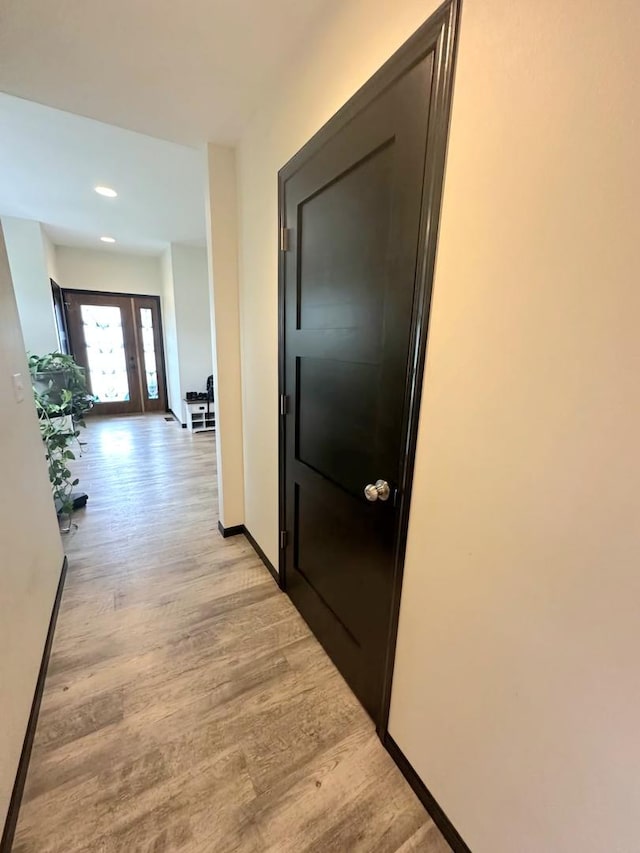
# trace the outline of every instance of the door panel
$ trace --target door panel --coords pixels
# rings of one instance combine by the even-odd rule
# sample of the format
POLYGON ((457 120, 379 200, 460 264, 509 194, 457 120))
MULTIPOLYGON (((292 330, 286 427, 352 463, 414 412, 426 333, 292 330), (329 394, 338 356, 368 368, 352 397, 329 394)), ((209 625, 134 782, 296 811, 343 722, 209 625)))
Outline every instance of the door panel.
POLYGON ((88 293, 73 293, 65 291, 65 302, 67 306, 72 352, 77 361, 86 369, 89 390, 96 398, 95 413, 102 414, 132 413, 142 411, 142 407, 136 361, 135 336, 130 301, 128 297, 88 293))
POLYGON ((371 412, 376 409, 379 365, 337 360, 304 357, 297 360, 298 398, 297 460, 321 473, 325 477, 352 494, 359 497, 362 491, 361 475, 363 471, 370 471, 376 460, 375 438, 371 434, 371 412), (348 422, 351 429, 332 435, 332 425, 341 420, 348 422))
POLYGON ((366 708, 375 717, 379 716, 390 618, 399 509, 395 496, 403 467, 405 393, 407 384, 433 70, 433 52, 428 52, 318 148, 282 184, 283 210, 291 241, 283 262, 284 310, 284 386, 291 405, 285 433, 285 511, 292 542, 286 553, 286 590, 366 708), (364 486, 381 478, 390 483, 392 499, 370 503, 364 497, 364 486))
POLYGON ((389 142, 300 204, 298 218, 298 238, 300 242, 300 260, 299 329, 366 329, 372 336, 381 335, 384 282, 386 277, 391 211, 390 200, 391 174, 393 167, 393 143, 389 142), (349 273, 349 286, 344 288, 344 274, 347 269, 349 273))
POLYGON ((162 342, 160 330, 160 320, 158 303, 156 299, 150 298, 134 297, 133 302, 137 334, 138 362, 140 366, 141 392, 145 411, 166 411, 166 402, 164 393, 165 381, 162 342))
POLYGON ((166 403, 158 301, 153 298, 68 290, 64 294, 67 311, 72 352, 77 361, 86 369, 88 386, 96 401, 93 411, 98 414, 120 414, 159 410, 165 411, 166 403))
POLYGON ((68 326, 66 309, 63 292, 59 285, 52 279, 50 279, 55 321, 59 347, 59 351, 64 354, 69 355, 70 351, 68 326))
POLYGON ((123 322, 123 312, 119 306, 84 305, 80 305, 80 313, 85 343, 92 392, 99 402, 108 402, 121 403, 129 400, 131 395, 125 350, 123 322))

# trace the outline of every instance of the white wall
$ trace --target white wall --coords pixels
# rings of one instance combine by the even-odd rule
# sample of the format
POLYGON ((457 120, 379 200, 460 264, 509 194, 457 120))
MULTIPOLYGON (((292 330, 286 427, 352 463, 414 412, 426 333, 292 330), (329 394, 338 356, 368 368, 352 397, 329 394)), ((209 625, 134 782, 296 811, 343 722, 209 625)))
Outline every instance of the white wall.
POLYGON ((169 407, 180 417, 179 401, 180 397, 178 373, 179 369, 176 339, 175 310, 171 279, 168 289, 165 273, 164 259, 157 256, 126 253, 109 249, 101 250, 76 247, 59 246, 54 250, 58 275, 57 282, 63 288, 157 296, 161 297, 161 309, 164 341, 169 407), (178 404, 178 409, 174 409, 174 403, 178 404))
POLYGON ((160 267, 160 258, 156 256, 131 254, 108 249, 104 250, 60 246, 56 248, 56 260, 60 286, 65 288, 93 290, 159 296, 162 291, 162 279, 160 267))
POLYGON ((180 380, 180 370, 178 340, 172 258, 170 246, 162 255, 161 263, 162 298, 164 341, 166 364, 168 403, 169 407, 177 418, 182 419, 182 398, 180 380))
POLYGON ((128 293, 144 296, 160 296, 167 380, 168 405, 180 418, 180 408, 174 410, 174 403, 180 400, 180 381, 175 379, 179 371, 175 324, 175 311, 173 301, 173 282, 167 287, 166 271, 163 258, 152 255, 138 255, 106 249, 87 249, 71 246, 57 246, 55 252, 58 277, 56 281, 60 286, 74 290, 94 290, 103 292, 128 293))
MULTIPOLYGON (((390 723, 392 735, 475 853, 593 853, 637 850, 640 777, 639 585, 640 517, 639 274, 640 170, 636 167, 640 105, 637 54, 640 5, 623 0, 607 15, 595 4, 465 0, 433 303, 390 723)), ((418 26, 437 2, 348 0, 307 45, 289 75, 254 120, 241 141, 242 301, 246 522, 273 562, 277 555, 277 191, 276 171, 418 26)))
POLYGON ((45 261, 48 277, 58 283, 58 277, 59 273, 58 269, 57 260, 56 248, 52 241, 42 226, 41 225, 41 230, 45 256, 45 261))
POLYGON ((238 182, 235 150, 225 146, 210 144, 207 150, 208 184, 207 213, 209 275, 212 313, 214 318, 214 377, 216 400, 216 441, 218 484, 218 498, 220 521, 224 527, 238 526, 245 522, 245 498, 244 491, 242 389, 241 364, 238 235, 238 182))
POLYGON ((212 350, 211 313, 206 249, 176 244, 172 244, 171 249, 179 355, 180 385, 183 397, 187 391, 206 391, 206 381, 208 376, 212 374, 212 350))
POLYGON ((3 217, 2 221, 7 251, 22 328, 25 345, 30 352, 41 355, 59 349, 51 291, 49 265, 50 259, 48 240, 39 222, 11 217, 3 217))
POLYGON ((172 244, 161 257, 73 247, 56 247, 55 256, 59 284, 66 288, 160 296, 161 301, 167 376, 169 406, 178 418, 182 417, 182 400, 187 390, 206 390, 206 377, 212 373, 211 322, 206 249, 178 244, 172 244))
POLYGON ((4 825, 29 716, 63 558, 63 554, 29 380, 25 352, 2 234, 0 228, 0 410, 3 414, 0 424, 0 550, 0 703, 2 723, 0 727, 0 826, 4 825), (25 400, 17 404, 13 391, 12 376, 21 373, 26 386, 25 400))

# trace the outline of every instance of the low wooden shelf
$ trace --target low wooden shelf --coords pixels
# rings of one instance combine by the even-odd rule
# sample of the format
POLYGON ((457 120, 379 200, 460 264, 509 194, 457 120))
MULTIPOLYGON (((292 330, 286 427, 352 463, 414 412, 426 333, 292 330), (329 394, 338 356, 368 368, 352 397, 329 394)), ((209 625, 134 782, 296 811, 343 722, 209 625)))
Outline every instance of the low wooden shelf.
POLYGON ((206 401, 191 401, 183 400, 183 425, 193 433, 215 430, 215 403, 206 401))

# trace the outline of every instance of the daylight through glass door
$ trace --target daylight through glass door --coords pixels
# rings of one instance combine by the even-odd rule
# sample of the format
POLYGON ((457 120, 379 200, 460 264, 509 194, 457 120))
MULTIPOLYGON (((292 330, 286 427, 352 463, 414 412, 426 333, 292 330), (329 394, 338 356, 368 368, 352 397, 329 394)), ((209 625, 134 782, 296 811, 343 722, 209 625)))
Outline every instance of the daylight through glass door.
POLYGON ((130 392, 126 361, 121 309, 116 306, 94 305, 81 305, 81 314, 91 388, 97 403, 121 402, 130 400, 130 392))
POLYGON ((79 364, 86 368, 89 390, 96 399, 94 413, 111 414, 138 413, 167 410, 159 299, 152 297, 64 290, 64 300, 72 352, 79 364))

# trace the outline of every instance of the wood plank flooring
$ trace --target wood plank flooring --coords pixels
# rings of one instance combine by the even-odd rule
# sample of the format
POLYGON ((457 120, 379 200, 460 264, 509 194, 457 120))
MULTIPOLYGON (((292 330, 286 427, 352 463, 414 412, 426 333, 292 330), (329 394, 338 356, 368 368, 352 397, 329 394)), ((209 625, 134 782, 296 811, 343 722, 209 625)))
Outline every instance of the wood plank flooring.
POLYGON ((322 853, 352 851, 367 853, 443 853, 450 849, 375 736, 373 725, 304 623, 242 536, 224 540, 217 533, 214 435, 192 435, 161 416, 94 418, 86 435, 87 449, 75 468, 90 499, 87 508, 75 516, 79 527, 65 538, 69 567, 13 853, 177 851, 216 853, 322 853))

